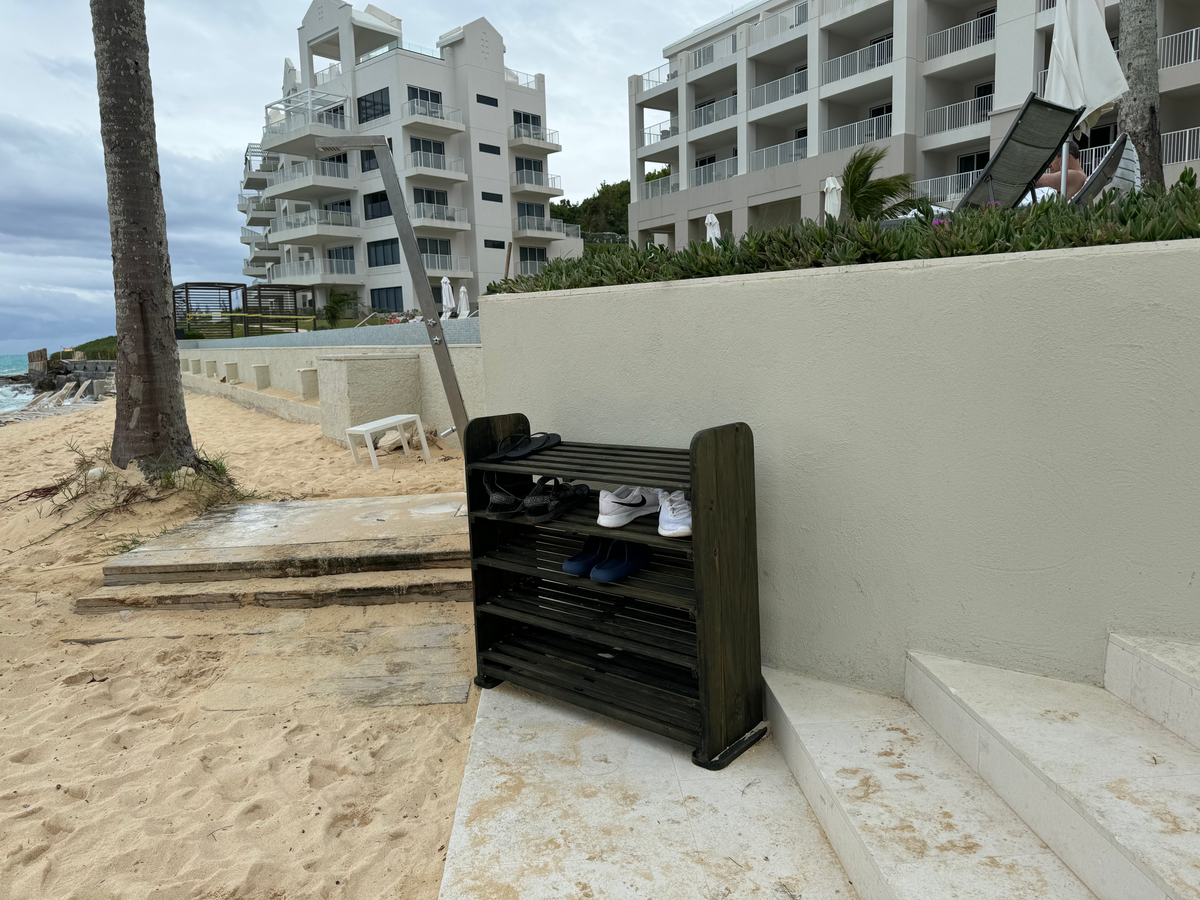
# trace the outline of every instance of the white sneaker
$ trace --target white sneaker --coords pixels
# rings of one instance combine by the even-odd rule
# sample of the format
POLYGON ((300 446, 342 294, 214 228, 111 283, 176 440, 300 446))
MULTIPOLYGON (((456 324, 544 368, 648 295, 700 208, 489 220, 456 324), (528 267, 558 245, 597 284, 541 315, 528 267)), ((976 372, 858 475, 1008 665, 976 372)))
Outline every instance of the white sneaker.
POLYGON ((660 506, 660 490, 652 488, 623 485, 611 492, 602 490, 599 496, 599 507, 598 524, 605 527, 618 527, 626 525, 639 517, 658 513, 660 506))
POLYGON ((692 516, 690 502, 686 499, 683 491, 676 491, 661 497, 658 531, 660 535, 668 537, 683 537, 692 535, 692 516))

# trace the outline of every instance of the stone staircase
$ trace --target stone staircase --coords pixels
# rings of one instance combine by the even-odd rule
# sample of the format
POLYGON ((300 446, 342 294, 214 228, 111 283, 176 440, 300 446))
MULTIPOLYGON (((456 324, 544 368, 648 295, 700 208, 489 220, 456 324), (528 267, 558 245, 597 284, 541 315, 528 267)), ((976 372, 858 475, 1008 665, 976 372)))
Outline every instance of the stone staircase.
POLYGON ((1108 650, 1105 689, 912 652, 906 663, 905 702, 766 668, 767 704, 775 738, 860 896, 868 900, 939 900, 943 898, 1098 898, 1102 900, 1197 900, 1200 889, 1200 646, 1112 635, 1108 650))

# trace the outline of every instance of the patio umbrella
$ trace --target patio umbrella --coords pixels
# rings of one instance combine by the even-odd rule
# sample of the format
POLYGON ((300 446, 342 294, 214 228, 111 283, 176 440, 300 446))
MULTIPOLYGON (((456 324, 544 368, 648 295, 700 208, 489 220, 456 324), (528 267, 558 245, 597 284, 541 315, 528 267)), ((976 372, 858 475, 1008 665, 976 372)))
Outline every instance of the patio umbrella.
POLYGON ((441 279, 442 319, 448 319, 455 308, 455 303, 453 291, 449 277, 443 276, 441 279))
POLYGON ((841 212, 842 190, 842 185, 837 177, 831 175, 826 180, 823 190, 825 197, 825 214, 831 216, 837 221, 840 217, 841 212))
POLYGON ((706 240, 715 248, 717 246, 721 236, 721 231, 718 219, 711 211, 705 218, 706 234, 706 240))
POLYGON ((466 286, 462 284, 459 289, 457 312, 457 318, 464 318, 468 316, 470 312, 469 301, 466 286))

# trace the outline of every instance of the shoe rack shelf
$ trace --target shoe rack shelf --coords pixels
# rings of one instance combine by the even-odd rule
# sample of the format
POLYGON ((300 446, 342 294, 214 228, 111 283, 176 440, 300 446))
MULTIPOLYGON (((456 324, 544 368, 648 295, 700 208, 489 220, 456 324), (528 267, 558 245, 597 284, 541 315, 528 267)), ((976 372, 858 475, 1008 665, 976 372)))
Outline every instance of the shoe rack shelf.
POLYGON ((477 650, 477 684, 486 689, 507 681, 672 738, 692 747, 695 764, 715 770, 725 766, 765 733, 760 661, 753 435, 745 423, 726 425, 697 432, 688 449, 567 442, 516 461, 483 462, 506 435, 531 433, 526 416, 513 414, 471 420, 464 436, 477 650), (483 477, 488 471, 531 481, 547 474, 588 484, 592 492, 584 503, 552 521, 536 525, 488 517, 483 477), (692 538, 665 538, 657 533, 657 516, 646 516, 617 529, 597 525, 598 490, 622 484, 685 491, 692 505, 692 538), (652 557, 638 573, 619 583, 603 584, 565 574, 560 567, 592 534, 649 546, 652 557))

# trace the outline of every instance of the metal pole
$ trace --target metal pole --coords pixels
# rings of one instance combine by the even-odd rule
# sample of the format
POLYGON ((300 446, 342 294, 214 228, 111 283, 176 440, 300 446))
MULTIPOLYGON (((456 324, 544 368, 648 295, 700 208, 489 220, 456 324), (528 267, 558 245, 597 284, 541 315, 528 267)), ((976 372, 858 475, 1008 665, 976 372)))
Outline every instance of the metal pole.
POLYGON ((1064 142, 1062 150, 1061 171, 1061 180, 1060 195, 1065 197, 1067 193, 1067 173, 1069 145, 1069 138, 1064 142))

